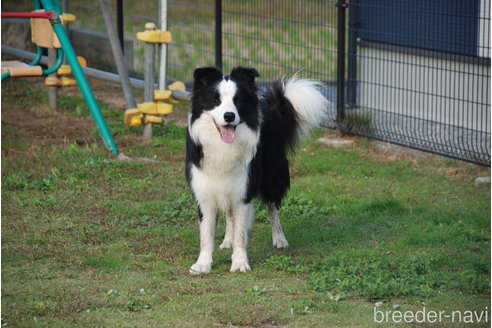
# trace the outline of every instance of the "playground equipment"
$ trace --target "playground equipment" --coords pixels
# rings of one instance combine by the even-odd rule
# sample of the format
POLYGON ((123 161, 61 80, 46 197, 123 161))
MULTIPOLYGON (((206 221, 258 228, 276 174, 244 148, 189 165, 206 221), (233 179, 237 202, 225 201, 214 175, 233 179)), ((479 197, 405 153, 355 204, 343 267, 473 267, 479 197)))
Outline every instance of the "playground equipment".
POLYGON ((150 101, 139 104, 137 104, 137 108, 127 109, 125 112, 124 119, 125 125, 132 127, 140 127, 143 123, 148 124, 158 124, 163 122, 163 116, 170 115, 173 111, 173 105, 167 102, 175 103, 179 103, 180 100, 174 97, 175 93, 172 91, 185 91, 185 85, 182 81, 177 81, 167 87, 170 90, 153 90, 153 101, 150 101))
POLYGON ((124 118, 125 124, 132 127, 138 127, 144 124, 144 138, 150 139, 152 135, 152 124, 162 123, 165 116, 173 113, 173 105, 181 100, 190 100, 190 93, 186 91, 185 84, 177 80, 166 88, 167 44, 172 41, 172 35, 167 30, 167 0, 159 0, 159 31, 153 23, 147 24, 147 30, 137 34, 137 38, 146 43, 145 76, 145 81, 130 78, 124 62, 122 52, 115 29, 108 0, 100 0, 101 6, 119 75, 87 67, 84 59, 76 56, 61 21, 68 22, 76 18, 66 13, 62 14, 58 0, 33 0, 36 9, 40 10, 44 6, 45 12, 15 13, 2 13, 2 17, 23 17, 40 19, 44 27, 35 29, 43 43, 37 43, 37 53, 35 54, 2 45, 2 51, 21 58, 33 61, 29 65, 20 62, 10 63, 2 62, 2 80, 8 77, 33 76, 42 76, 57 73, 57 77, 47 77, 45 83, 52 91, 61 86, 75 85, 75 81, 67 77, 73 72, 76 79, 105 144, 115 155, 119 153, 106 124, 85 75, 112 82, 121 82, 128 109, 125 113, 124 118), (144 102, 140 104, 135 103, 132 87, 144 88, 144 102), (42 55, 43 48, 55 49, 58 55, 54 64, 42 55), (158 85, 154 81, 155 51, 157 46, 159 50, 159 68, 158 85), (50 68, 43 70, 39 63, 49 64, 50 68), (69 65, 62 65, 65 53, 68 60, 69 65))
MULTIPOLYGON (((119 41, 118 33, 116 29, 114 20, 109 2, 109 0, 100 0, 100 5, 108 34, 111 47, 119 76, 119 79, 126 102, 127 108, 134 108, 136 105, 133 90, 130 81, 129 73, 125 63, 122 46, 119 41)), ((117 2, 122 6, 122 0, 117 2)))
MULTIPOLYGON (((82 68, 82 66, 77 57, 62 22, 63 16, 60 4, 57 0, 33 0, 34 6, 37 11, 28 13, 2 13, 2 18, 12 17, 15 18, 30 18, 37 24, 36 28, 32 27, 33 35, 33 41, 37 47, 37 54, 34 60, 28 64, 24 64, 20 62, 10 63, 6 65, 2 62, 2 81, 9 77, 38 76, 49 75, 59 70, 62 65, 65 56, 87 104, 104 142, 107 148, 116 156, 120 153, 113 139, 82 68), (50 68, 44 70, 38 65, 42 56, 42 48, 57 49, 57 59, 55 65, 50 68), (42 21, 35 21, 39 19, 42 21)), ((54 81, 50 82, 54 85, 54 81)))
MULTIPOLYGON (((63 65, 63 63, 56 72, 56 76, 48 76, 45 80, 45 84, 48 88, 52 88, 65 87, 77 85, 76 80, 72 78, 73 74, 72 70, 70 65, 63 65)), ((77 56, 79 62, 82 67, 87 67, 87 62, 83 57, 77 56)))
MULTIPOLYGON (((32 42, 36 45, 37 51, 37 56, 31 63, 27 64, 17 61, 6 61, 2 62, 2 80, 8 77, 37 76, 47 75, 55 73, 64 77, 61 79, 54 77, 48 77, 45 82, 46 86, 51 87, 71 86, 76 84, 76 81, 68 77, 72 73, 70 65, 63 65, 64 56, 63 52, 58 52, 58 55, 52 68, 43 71, 39 65, 42 53, 42 48, 51 49, 63 49, 56 35, 53 30, 49 21, 54 18, 54 12, 46 12, 36 6, 38 9, 31 13, 12 13, 10 12, 2 13, 2 17, 13 17, 17 18, 22 17, 27 18, 31 18, 31 26, 32 42)), ((63 25, 76 20, 76 16, 66 13, 61 13, 60 18, 63 25)), ((82 66, 86 66, 85 58, 77 57, 82 66)))
POLYGON ((158 124, 163 122, 165 116, 173 113, 173 103, 179 103, 179 99, 184 100, 189 98, 185 90, 185 86, 183 82, 177 81, 170 85, 166 88, 167 64, 167 45, 172 42, 172 36, 171 32, 167 31, 167 0, 161 0, 159 3, 159 30, 154 23, 147 23, 145 26, 145 31, 137 33, 136 38, 145 43, 144 82, 144 103, 137 104, 136 108, 126 109, 124 117, 124 121, 127 126, 134 127, 144 125, 143 137, 149 140, 152 136, 152 124, 158 124), (159 64, 158 89, 154 91, 154 82, 155 52, 157 46, 159 53, 159 64))
MULTIPOLYGON (((185 87, 184 83, 178 81, 169 86, 168 90, 165 89, 166 72, 163 73, 163 78, 159 80, 158 90, 154 90, 155 48, 157 44, 161 49, 168 46, 166 45, 172 41, 172 36, 171 32, 157 29, 154 23, 147 23, 145 27, 145 31, 137 33, 137 39, 146 43, 145 50, 144 77, 144 103, 137 104, 137 108, 130 108, 125 111, 124 121, 127 126, 134 127, 138 127, 145 123, 143 135, 146 140, 152 138, 152 124, 158 124, 164 121, 163 117, 173 112, 173 105, 170 103, 176 103, 180 101, 173 97, 173 90, 185 91, 185 87)), ((166 56, 162 57, 162 50, 160 58, 161 64, 159 72, 166 69, 166 65, 161 62, 166 60, 166 56)))
POLYGON ((121 41, 121 37, 116 30, 114 21, 108 0, 100 0, 100 5, 110 42, 120 81, 128 108, 125 112, 124 117, 124 122, 127 126, 134 127, 138 127, 144 124, 143 137, 149 140, 152 136, 152 124, 158 124, 163 122, 165 116, 173 112, 173 103, 177 103, 181 100, 189 100, 189 93, 186 92, 184 83, 178 81, 173 83, 166 90, 167 46, 172 40, 172 36, 171 32, 167 31, 167 0, 159 0, 159 21, 160 29, 157 29, 155 23, 147 23, 145 27, 146 31, 137 33, 137 39, 146 43, 145 48, 144 75, 143 87, 144 89, 144 102, 139 104, 135 103, 132 87, 132 80, 129 76, 125 63, 122 49, 120 45, 121 41), (159 81, 156 91, 154 82, 155 54, 156 46, 159 50, 159 81))

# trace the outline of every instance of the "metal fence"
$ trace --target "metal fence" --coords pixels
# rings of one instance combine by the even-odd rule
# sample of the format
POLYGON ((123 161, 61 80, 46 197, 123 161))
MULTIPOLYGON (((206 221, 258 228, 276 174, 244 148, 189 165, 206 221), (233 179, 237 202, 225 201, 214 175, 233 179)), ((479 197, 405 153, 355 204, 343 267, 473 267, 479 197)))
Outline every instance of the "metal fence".
MULTIPOLYGON (((168 2, 168 25, 173 34, 173 42, 168 49, 168 79, 190 82, 195 67, 220 64, 226 72, 236 65, 256 67, 260 73, 260 83, 268 83, 287 73, 292 74, 301 70, 304 77, 319 79, 326 83, 325 94, 332 103, 326 125, 344 132, 364 136, 481 164, 490 166, 490 0, 350 0, 303 0, 266 1, 244 0, 182 0, 168 2)), ((70 33, 76 50, 88 60, 90 66, 112 72, 116 72, 98 0, 68 0, 67 11, 77 15, 78 21, 70 25, 70 33)), ((123 1, 122 27, 126 60, 132 77, 143 78, 144 44, 135 38, 136 32, 144 30, 145 23, 151 21, 157 23, 158 0, 123 1)), ((3 10, 16 10, 23 1, 2 1, 3 10)))
POLYGON ((490 166, 490 86, 490 0, 461 1, 457 0, 436 0, 432 1, 416 0, 352 0, 349 7, 348 46, 344 130, 348 132, 490 166))
MULTIPOLYGON (((332 1, 308 0, 304 1, 286 0, 280 4, 274 1, 239 1, 222 1, 222 33, 220 39, 222 43, 222 65, 225 71, 230 70, 234 65, 254 66, 260 71, 262 81, 272 81, 287 73, 294 73, 302 69, 304 76, 315 78, 325 81, 334 81, 336 77, 336 9, 332 1)), ((216 65, 216 0, 189 1, 168 1, 168 25, 173 34, 173 41, 169 48, 169 79, 191 80, 194 69, 199 66, 216 65)), ((100 12, 98 1, 76 0, 68 0, 68 11, 80 18, 70 26, 72 34, 79 36, 74 40, 75 46, 85 53, 93 66, 113 71, 117 70, 103 58, 111 58, 109 43, 99 38, 105 36, 105 28, 100 12), (82 31, 89 35, 85 38, 80 38, 82 31)), ((141 1, 124 1, 124 21, 125 55, 132 57, 133 76, 138 77, 142 70, 143 56, 143 44, 135 39, 136 32, 143 31, 146 22, 157 22, 157 0, 143 0, 141 1)))

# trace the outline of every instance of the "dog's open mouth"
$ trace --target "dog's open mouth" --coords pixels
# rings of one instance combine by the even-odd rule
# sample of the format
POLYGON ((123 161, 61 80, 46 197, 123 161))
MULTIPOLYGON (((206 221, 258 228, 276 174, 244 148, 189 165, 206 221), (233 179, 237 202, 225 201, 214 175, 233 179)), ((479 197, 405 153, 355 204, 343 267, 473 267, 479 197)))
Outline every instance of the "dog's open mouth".
POLYGON ((216 127, 220 134, 223 141, 227 143, 233 143, 235 138, 235 133, 236 127, 237 126, 228 124, 229 125, 219 125, 215 122, 216 127))

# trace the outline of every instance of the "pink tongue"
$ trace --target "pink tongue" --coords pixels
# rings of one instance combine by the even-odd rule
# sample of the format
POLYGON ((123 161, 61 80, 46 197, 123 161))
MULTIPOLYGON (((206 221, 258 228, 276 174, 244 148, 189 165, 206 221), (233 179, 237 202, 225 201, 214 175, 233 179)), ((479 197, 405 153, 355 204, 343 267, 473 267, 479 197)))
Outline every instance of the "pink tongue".
POLYGON ((235 130, 233 126, 221 126, 219 127, 222 140, 227 143, 231 143, 234 141, 235 135, 235 130))

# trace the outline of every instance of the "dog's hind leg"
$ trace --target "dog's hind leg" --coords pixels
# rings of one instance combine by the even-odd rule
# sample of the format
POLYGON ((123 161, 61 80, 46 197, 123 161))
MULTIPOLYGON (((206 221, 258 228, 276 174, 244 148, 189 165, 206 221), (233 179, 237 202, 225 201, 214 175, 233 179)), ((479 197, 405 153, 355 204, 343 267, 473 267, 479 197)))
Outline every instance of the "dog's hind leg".
POLYGON ((233 216, 230 213, 226 215, 226 226, 224 239, 222 243, 219 247, 221 249, 232 248, 233 244, 234 236, 234 220, 233 216))
POLYGON ((289 245, 284 235, 280 222, 279 214, 279 210, 277 206, 275 204, 271 204, 269 208, 270 220, 271 221, 272 233, 273 247, 278 248, 284 248, 288 246, 289 245))

